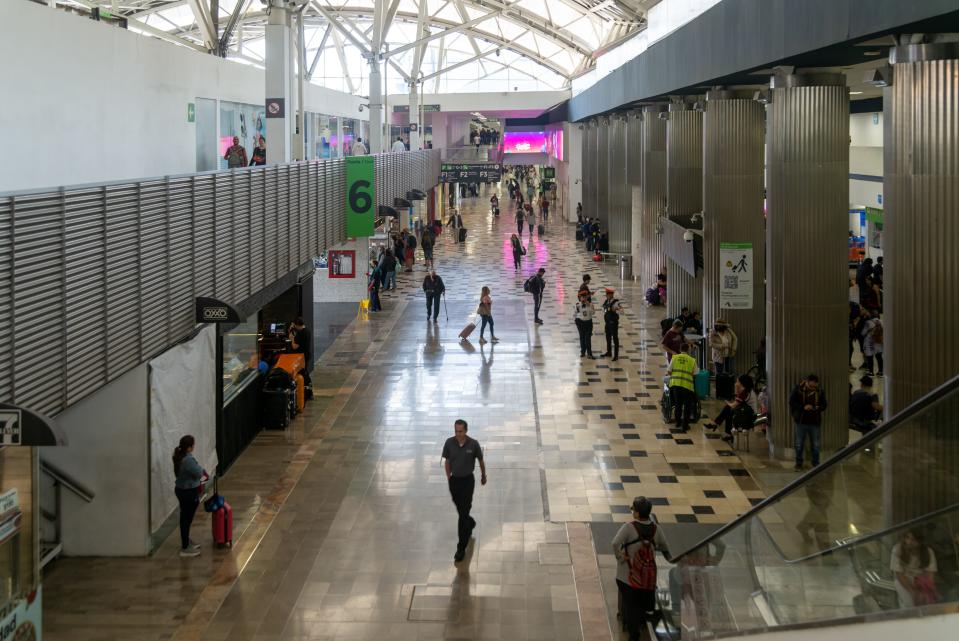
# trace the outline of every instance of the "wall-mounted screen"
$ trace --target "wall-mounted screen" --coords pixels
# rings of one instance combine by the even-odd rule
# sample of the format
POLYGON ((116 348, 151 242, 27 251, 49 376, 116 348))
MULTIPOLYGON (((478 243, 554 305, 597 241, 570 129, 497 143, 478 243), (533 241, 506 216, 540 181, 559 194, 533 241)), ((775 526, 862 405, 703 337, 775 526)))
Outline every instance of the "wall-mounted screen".
POLYGON ((546 153, 547 149, 547 137, 546 133, 542 131, 528 132, 515 132, 507 131, 503 133, 504 149, 504 153, 508 154, 523 153, 546 153))

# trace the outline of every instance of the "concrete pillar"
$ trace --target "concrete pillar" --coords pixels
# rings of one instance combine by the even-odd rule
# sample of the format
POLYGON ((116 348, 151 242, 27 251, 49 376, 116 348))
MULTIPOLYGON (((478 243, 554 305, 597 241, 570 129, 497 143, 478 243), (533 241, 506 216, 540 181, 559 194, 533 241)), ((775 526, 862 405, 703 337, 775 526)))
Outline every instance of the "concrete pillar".
POLYGON ((568 205, 565 212, 566 218, 569 222, 576 222, 576 207, 578 203, 583 203, 583 140, 584 136, 583 125, 567 122, 564 126, 564 134, 566 149, 568 150, 567 169, 568 195, 569 193, 568 205))
POLYGON ((715 90, 707 93, 704 118, 703 191, 704 245, 704 289, 703 318, 705 327, 712 327, 721 315, 728 320, 740 340, 737 355, 737 370, 744 372, 754 364, 753 355, 765 333, 765 270, 764 170, 765 116, 762 104, 752 99, 752 92, 715 90), (721 307, 720 247, 722 243, 750 244, 752 249, 751 271, 752 285, 752 303, 750 307, 721 307))
POLYGON ((629 255, 631 246, 631 195, 627 175, 628 126, 626 114, 616 114, 610 118, 608 141, 608 155, 606 176, 608 196, 608 227, 603 231, 608 231, 611 252, 629 255))
POLYGON ((666 119, 660 117, 664 107, 657 104, 643 107, 642 117, 641 152, 641 194, 639 204, 641 208, 639 235, 637 240, 641 256, 640 265, 633 267, 635 272, 645 288, 655 282, 656 275, 661 272, 665 265, 660 217, 665 214, 666 198, 666 119))
MULTIPOLYGON (((669 106, 666 128, 667 200, 667 211, 669 219, 687 228, 692 227, 691 216, 702 212, 703 156, 703 112, 683 102, 673 101, 669 106)), ((677 317, 684 306, 693 311, 702 309, 703 292, 701 268, 694 274, 689 273, 671 258, 667 258, 668 278, 668 295, 667 314, 672 317, 677 317)))
POLYGON ((411 151, 416 151, 420 149, 420 126, 421 128, 419 101, 416 81, 410 82, 409 109, 409 123, 410 127, 409 142, 409 147, 411 151))
MULTIPOLYGON (((959 79, 959 42, 899 46, 891 50, 892 86, 884 90, 884 263, 884 308, 885 412, 888 419, 956 375, 959 338, 954 324, 959 308, 959 79)), ((959 435, 954 424, 959 405, 954 391, 948 398, 929 405, 905 428, 893 433, 889 447, 887 497, 893 508, 887 512, 898 522, 957 502, 959 490, 955 480, 959 462, 959 435)))
POLYGON ((608 175, 609 171, 609 153, 610 117, 603 116, 598 119, 594 162, 595 166, 596 206, 595 214, 600 220, 601 231, 609 231, 609 213, 610 199, 608 175))
POLYGON ((382 78, 379 66, 379 62, 375 57, 370 60, 369 93, 370 116, 369 151, 372 154, 382 153, 384 149, 383 142, 383 116, 382 93, 382 78))
POLYGON ((849 96, 843 74, 797 74, 772 77, 768 121, 767 153, 768 189, 766 320, 770 401, 772 405, 772 443, 776 456, 785 457, 792 454, 794 428, 787 402, 793 387, 807 374, 817 373, 829 404, 822 422, 822 449, 827 452, 841 448, 848 443, 848 363, 847 340, 848 308, 847 229, 849 154, 849 96))
POLYGON ((583 187, 583 193, 584 215, 589 218, 597 217, 597 174, 596 161, 598 130, 598 123, 594 119, 585 124, 582 149, 583 187))
POLYGON ((642 143, 642 134, 643 128, 642 115, 640 111, 634 111, 629 114, 627 125, 627 135, 628 139, 627 156, 627 177, 630 225, 631 229, 630 238, 630 254, 632 259, 633 277, 637 278, 642 275, 641 264, 642 257, 640 240, 641 236, 642 216, 642 143))
POLYGON ((306 159, 306 131, 305 90, 307 65, 306 58, 306 46, 304 22, 304 11, 295 12, 297 33, 295 53, 296 53, 296 106, 292 154, 293 159, 302 160, 306 159))
POLYGON ((284 6, 272 5, 269 9, 269 16, 265 31, 265 75, 267 160, 270 165, 290 162, 292 157, 293 124, 295 117, 295 96, 294 87, 295 81, 292 64, 292 41, 291 14, 284 6))

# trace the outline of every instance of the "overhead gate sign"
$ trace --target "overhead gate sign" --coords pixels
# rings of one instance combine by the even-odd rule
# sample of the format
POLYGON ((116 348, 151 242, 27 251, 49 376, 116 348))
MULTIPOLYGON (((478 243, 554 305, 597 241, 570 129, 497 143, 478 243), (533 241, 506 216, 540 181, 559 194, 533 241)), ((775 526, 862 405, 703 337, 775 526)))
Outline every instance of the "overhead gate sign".
POLYGON ((753 251, 751 243, 720 243, 720 309, 753 309, 753 251))
POLYGON ((500 182, 502 175, 502 165, 495 163, 457 164, 448 164, 444 163, 441 167, 441 182, 448 183, 462 182, 466 183, 485 182, 500 182))

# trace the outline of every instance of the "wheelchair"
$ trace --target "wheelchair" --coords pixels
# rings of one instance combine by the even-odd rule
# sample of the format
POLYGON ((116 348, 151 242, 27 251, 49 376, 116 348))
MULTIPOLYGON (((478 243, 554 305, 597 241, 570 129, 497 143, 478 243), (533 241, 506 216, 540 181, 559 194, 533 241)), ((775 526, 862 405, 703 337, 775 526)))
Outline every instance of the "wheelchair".
MULTIPOLYGON (((664 422, 668 424, 672 422, 675 414, 675 407, 669 384, 669 376, 664 376, 663 393, 660 404, 664 422)), ((702 406, 698 395, 695 395, 695 404, 690 421, 691 424, 700 421, 702 414, 702 406)))

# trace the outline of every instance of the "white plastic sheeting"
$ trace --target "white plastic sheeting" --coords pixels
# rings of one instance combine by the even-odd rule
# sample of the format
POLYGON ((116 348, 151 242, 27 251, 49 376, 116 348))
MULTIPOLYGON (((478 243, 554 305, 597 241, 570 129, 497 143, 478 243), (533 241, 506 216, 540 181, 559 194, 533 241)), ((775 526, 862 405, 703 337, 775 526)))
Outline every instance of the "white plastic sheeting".
POLYGON ((150 362, 150 438, 151 532, 155 532, 177 507, 171 456, 182 435, 191 434, 196 438, 194 456, 212 476, 217 463, 216 446, 215 386, 216 382, 215 344, 216 331, 214 326, 208 326, 191 340, 175 346, 150 362))

